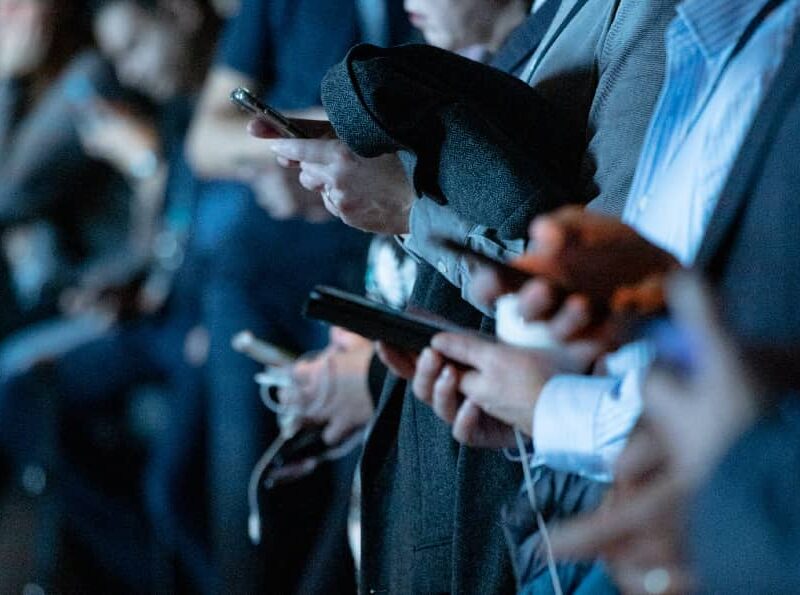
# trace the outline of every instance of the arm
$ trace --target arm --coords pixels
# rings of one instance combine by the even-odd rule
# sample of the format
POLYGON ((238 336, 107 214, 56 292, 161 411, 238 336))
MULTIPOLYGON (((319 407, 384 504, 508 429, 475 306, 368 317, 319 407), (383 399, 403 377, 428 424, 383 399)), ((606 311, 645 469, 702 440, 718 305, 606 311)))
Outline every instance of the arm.
POLYGON ((187 144, 187 155, 195 171, 204 178, 239 178, 245 168, 262 168, 277 167, 274 157, 263 142, 247 134, 247 125, 250 118, 229 101, 231 90, 241 85, 252 90, 256 89, 255 80, 247 75, 223 65, 217 65, 212 70, 206 81, 189 134, 187 144))

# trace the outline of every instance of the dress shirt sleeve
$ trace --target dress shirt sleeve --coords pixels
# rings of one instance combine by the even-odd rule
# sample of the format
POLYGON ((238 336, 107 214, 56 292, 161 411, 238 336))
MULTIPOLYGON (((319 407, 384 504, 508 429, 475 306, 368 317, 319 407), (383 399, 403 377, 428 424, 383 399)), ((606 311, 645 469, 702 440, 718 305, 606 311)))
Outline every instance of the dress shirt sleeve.
POLYGON ((641 385, 649 362, 651 350, 647 344, 637 343, 627 346, 609 358, 607 363, 611 376, 595 376, 560 375, 553 378, 546 384, 537 401, 532 427, 535 455, 534 464, 579 474, 598 481, 612 481, 613 467, 641 413, 642 407, 641 385))
POLYGON ((525 239, 506 240, 498 238, 494 230, 482 225, 475 224, 462 218, 451 209, 423 196, 413 204, 409 221, 410 233, 403 242, 404 248, 414 257, 427 262, 455 286, 461 288, 462 298, 486 314, 493 316, 486 306, 473 299, 471 295, 471 266, 469 260, 455 255, 439 246, 432 238, 449 237, 462 244, 493 258, 503 260, 518 256, 524 251, 525 239))

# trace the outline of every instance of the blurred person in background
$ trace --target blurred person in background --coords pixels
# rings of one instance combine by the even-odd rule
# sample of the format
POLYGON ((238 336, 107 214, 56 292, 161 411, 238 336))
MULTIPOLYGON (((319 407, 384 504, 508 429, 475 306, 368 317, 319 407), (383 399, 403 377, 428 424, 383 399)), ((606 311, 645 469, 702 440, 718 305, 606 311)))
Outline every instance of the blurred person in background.
POLYGON ((189 141, 188 152, 195 168, 203 177, 243 183, 253 190, 256 200, 248 197, 238 218, 231 240, 217 252, 213 275, 205 301, 205 319, 211 338, 209 365, 209 441, 212 508, 210 518, 215 559, 220 562, 223 584, 232 592, 354 592, 355 586, 353 562, 346 545, 346 509, 354 460, 321 469, 314 476, 271 491, 264 508, 263 544, 255 549, 248 541, 247 487, 250 473, 265 445, 277 435, 277 424, 263 412, 252 379, 260 367, 230 349, 232 335, 247 328, 260 338, 298 353, 324 347, 328 339, 324 327, 301 317, 301 305, 314 285, 323 283, 356 289, 362 282, 369 238, 330 219, 316 193, 305 190, 264 152, 261 143, 246 134, 247 115, 230 103, 230 92, 243 85, 277 108, 307 114, 320 113, 319 84, 327 69, 358 41, 367 40, 384 45, 404 40, 408 25, 399 0, 371 1, 349 0, 283 0, 276 2, 245 0, 225 31, 216 63, 207 79, 189 141), (333 548, 310 555, 327 516, 334 515, 339 535, 333 548))
MULTIPOLYGON (((21 463, 36 452, 28 403, 42 377, 63 411, 74 438, 67 446, 66 460, 92 482, 104 477, 90 464, 92 446, 84 441, 95 412, 128 396, 131 390, 145 383, 162 383, 169 392, 169 411, 165 427, 154 436, 144 474, 144 496, 127 495, 143 503, 162 556, 175 560, 196 591, 213 592, 218 588, 202 537, 204 494, 201 462, 204 406, 201 368, 205 358, 203 334, 198 328, 202 287, 208 255, 224 236, 225 221, 205 201, 204 187, 194 178, 183 156, 184 137, 192 114, 195 98, 213 49, 218 18, 201 0, 108 0, 100 3, 93 21, 98 45, 123 84, 148 98, 156 108, 150 122, 99 97, 92 99, 93 108, 99 112, 92 126, 81 131, 82 141, 92 153, 121 169, 137 167, 142 178, 164 178, 152 229, 140 250, 130 249, 125 263, 111 267, 113 274, 100 274, 76 290, 72 299, 74 308, 100 307, 112 311, 117 322, 104 336, 72 350, 41 367, 3 380, 0 386, 0 419, 4 425, 3 446, 21 463)), ((93 540, 103 568, 134 590, 146 589, 153 574, 142 570, 143 561, 150 560, 149 545, 135 542, 141 530, 119 500, 87 498, 81 489, 71 490, 75 479, 63 490, 65 500, 83 534, 93 540)), ((62 480, 65 469, 55 469, 55 476, 62 480)))
POLYGON ((76 85, 99 89, 113 97, 120 94, 111 69, 90 48, 90 16, 85 2, 52 2, 48 0, 3 0, 0 4, 0 293, 3 307, 0 316, 0 336, 31 321, 54 314, 60 290, 75 280, 89 263, 120 250, 130 222, 131 189, 123 177, 99 163, 82 149, 78 132, 78 116, 72 94, 76 85))

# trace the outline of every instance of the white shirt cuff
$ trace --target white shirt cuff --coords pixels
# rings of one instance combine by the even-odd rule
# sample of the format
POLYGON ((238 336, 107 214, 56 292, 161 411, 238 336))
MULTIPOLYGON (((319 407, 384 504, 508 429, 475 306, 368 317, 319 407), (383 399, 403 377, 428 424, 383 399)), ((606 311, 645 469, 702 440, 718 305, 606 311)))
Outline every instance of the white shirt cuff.
POLYGON ((532 427, 535 452, 534 464, 576 473, 601 481, 611 481, 613 466, 641 412, 640 369, 627 373, 624 378, 577 376, 566 375, 554 377, 544 386, 536 406, 532 427))

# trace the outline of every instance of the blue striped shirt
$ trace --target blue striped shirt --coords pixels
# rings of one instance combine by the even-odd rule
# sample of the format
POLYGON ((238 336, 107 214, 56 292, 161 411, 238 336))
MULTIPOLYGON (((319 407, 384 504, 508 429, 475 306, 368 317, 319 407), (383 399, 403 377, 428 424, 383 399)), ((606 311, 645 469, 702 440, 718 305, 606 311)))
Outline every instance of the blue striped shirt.
MULTIPOLYGON (((749 130, 795 36, 800 13, 800 0, 785 0, 745 38, 769 0, 687 0, 681 4, 667 34, 668 73, 647 134, 623 218, 649 240, 675 255, 685 266, 693 264, 710 219, 749 130)), ((611 469, 641 411, 641 379, 649 361, 645 346, 629 345, 607 359, 608 377, 556 376, 540 394, 533 425, 536 462, 602 479, 611 479, 611 469)))

